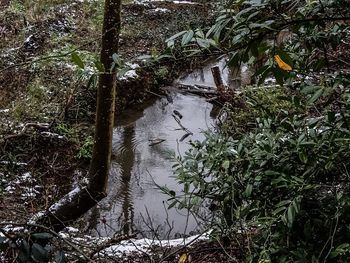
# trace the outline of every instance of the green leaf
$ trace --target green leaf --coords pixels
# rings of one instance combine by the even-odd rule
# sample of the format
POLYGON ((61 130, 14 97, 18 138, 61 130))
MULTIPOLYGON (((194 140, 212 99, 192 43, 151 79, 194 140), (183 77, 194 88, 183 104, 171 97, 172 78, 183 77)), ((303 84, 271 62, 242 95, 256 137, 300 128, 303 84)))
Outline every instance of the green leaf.
POLYGON ((208 48, 210 47, 210 43, 207 39, 197 38, 196 41, 198 45, 202 48, 208 48))
POLYGON ((48 252, 45 248, 40 245, 36 243, 35 242, 32 246, 32 256, 31 256, 34 261, 40 263, 44 262, 48 262, 49 258, 49 256, 48 252))
POLYGON ((189 183, 185 183, 184 186, 184 193, 188 193, 189 191, 189 183))
POLYGON ((138 59, 136 60, 147 61, 153 60, 153 56, 151 55, 142 55, 136 58, 138 59))
POLYGON ((187 33, 187 31, 182 31, 178 33, 165 40, 165 42, 169 42, 174 40, 179 37, 187 33))
POLYGON ((245 192, 244 190, 244 194, 246 197, 250 197, 253 189, 253 185, 252 184, 248 184, 246 187, 245 192))
POLYGON ((7 239, 6 237, 0 236, 0 244, 4 243, 7 239))
POLYGON ((282 212, 284 212, 286 208, 282 206, 283 207, 279 207, 272 212, 273 215, 277 215, 281 213, 282 212))
POLYGON ((295 213, 296 215, 295 211, 294 206, 290 205, 288 208, 287 213, 287 224, 289 228, 291 228, 293 224, 295 217, 295 213))
POLYGON ((65 263, 66 261, 65 253, 62 251, 60 251, 56 254, 55 259, 55 263, 65 263))
POLYGON ((271 67, 271 70, 273 74, 276 79, 277 83, 282 86, 283 86, 284 82, 284 78, 285 79, 289 77, 289 73, 288 72, 281 69, 277 67, 273 67, 272 69, 271 67))
POLYGON ((327 114, 327 122, 330 123, 334 123, 336 119, 336 113, 333 111, 328 111, 327 114))
POLYGON ((117 76, 119 79, 123 77, 130 69, 131 68, 125 67, 120 69, 119 68, 117 75, 117 76))
POLYGON ((52 234, 48 233, 35 233, 31 236, 34 238, 38 240, 48 240, 52 238, 53 237, 52 234))
POLYGON ((19 249, 19 253, 18 256, 21 262, 23 263, 27 263, 30 255, 29 256, 30 251, 30 247, 27 241, 23 240, 20 245, 19 249))
POLYGON ((312 104, 321 97, 324 91, 321 87, 320 89, 317 90, 313 95, 307 102, 308 104, 312 104))
POLYGON ((192 30, 189 31, 185 34, 183 35, 181 45, 184 46, 188 44, 192 39, 194 35, 194 31, 192 30))
POLYGON ((119 54, 114 53, 112 56, 112 58, 115 64, 119 67, 123 66, 123 62, 119 55, 119 54))
POLYGON ((348 243, 344 243, 340 245, 330 254, 330 258, 334 258, 340 255, 342 256, 348 254, 350 254, 350 244, 348 243))
POLYGON ((168 207, 168 209, 170 209, 174 207, 178 202, 177 200, 173 201, 168 207))
POLYGON ((99 72, 104 72, 105 70, 104 65, 99 61, 94 61, 94 64, 96 68, 99 72))
POLYGON ((308 159, 308 157, 307 153, 303 152, 300 152, 299 154, 299 158, 303 163, 307 163, 308 159))
POLYGON ((225 170, 229 170, 228 169, 230 165, 230 161, 229 160, 225 160, 222 165, 222 166, 225 170))
POLYGON ((82 69, 84 69, 84 64, 82 60, 79 55, 75 52, 71 54, 71 59, 73 63, 82 69))

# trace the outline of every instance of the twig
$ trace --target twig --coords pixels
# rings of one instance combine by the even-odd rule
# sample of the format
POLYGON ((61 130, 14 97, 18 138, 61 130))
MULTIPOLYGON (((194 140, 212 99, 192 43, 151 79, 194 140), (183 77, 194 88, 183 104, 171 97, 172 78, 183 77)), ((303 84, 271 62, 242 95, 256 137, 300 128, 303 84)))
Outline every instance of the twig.
POLYGON ((109 240, 104 244, 100 246, 90 253, 89 256, 91 258, 93 258, 95 254, 97 254, 104 249, 109 247, 113 245, 119 244, 122 241, 127 240, 133 238, 135 238, 137 234, 133 234, 129 235, 123 235, 119 237, 115 238, 113 238, 110 240, 109 240))
POLYGON ((192 135, 194 134, 180 123, 182 122, 178 119, 178 117, 173 114, 172 115, 172 116, 181 128, 183 130, 187 132, 187 134, 192 135))
POLYGON ((167 140, 163 139, 157 139, 155 140, 149 140, 152 142, 148 145, 150 146, 154 146, 159 144, 167 140))

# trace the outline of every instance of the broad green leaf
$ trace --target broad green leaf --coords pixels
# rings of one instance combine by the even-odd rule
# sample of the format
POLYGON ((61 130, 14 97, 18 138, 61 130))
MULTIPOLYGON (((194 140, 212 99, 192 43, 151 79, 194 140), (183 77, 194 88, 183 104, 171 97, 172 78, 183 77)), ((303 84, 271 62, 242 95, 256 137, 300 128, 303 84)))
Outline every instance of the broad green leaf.
POLYGON ((65 253, 62 251, 60 251, 56 254, 55 259, 55 263, 65 263, 66 261, 65 253))
POLYGON ((229 170, 228 169, 230 165, 230 161, 229 160, 225 160, 222 165, 222 166, 225 170, 229 170))
POLYGON ((94 61, 94 64, 96 68, 99 72, 104 72, 105 70, 104 65, 99 61, 94 61))
POLYGON ((187 45, 192 39, 194 35, 194 31, 192 30, 188 31, 185 35, 184 33, 181 44, 183 46, 187 45))
POLYGON ((48 233, 35 233, 31 236, 34 238, 38 240, 38 239, 43 240, 48 240, 52 238, 53 237, 52 234, 48 233))
POLYGON ((73 63, 82 69, 84 69, 84 64, 80 56, 75 52, 71 54, 71 59, 73 63))
POLYGON ((288 224, 287 224, 289 228, 291 228, 293 224, 295 217, 295 211, 294 206, 290 205, 288 208, 287 213, 287 220, 288 224))
POLYGON ((32 246, 32 256, 31 256, 34 261, 40 263, 44 262, 48 262, 49 258, 49 256, 48 252, 45 248, 40 245, 36 243, 35 242, 32 246))
POLYGON ((120 69, 119 68, 117 75, 118 78, 122 78, 130 69, 131 68, 125 67, 120 69))
POLYGON ((246 187, 245 192, 244 190, 244 194, 246 197, 250 197, 253 189, 253 185, 252 184, 248 184, 246 187))
POLYGON ((182 31, 178 33, 165 40, 165 42, 173 41, 174 40, 179 37, 187 33, 187 31, 182 31))
POLYGON ((202 48, 208 48, 210 47, 210 43, 207 39, 197 38, 196 41, 198 45, 202 48))
POLYGON ((0 236, 0 244, 4 243, 7 239, 6 237, 0 236))
POLYGON ((322 95, 324 91, 321 87, 320 89, 318 89, 308 101, 308 104, 312 104, 319 99, 322 95))
POLYGON ((27 263, 29 259, 30 247, 27 241, 23 240, 20 245, 19 249, 19 253, 18 256, 21 262, 23 263, 27 263))
POLYGON ((137 56, 137 60, 149 60, 153 58, 153 56, 149 55, 142 55, 138 57, 137 56))

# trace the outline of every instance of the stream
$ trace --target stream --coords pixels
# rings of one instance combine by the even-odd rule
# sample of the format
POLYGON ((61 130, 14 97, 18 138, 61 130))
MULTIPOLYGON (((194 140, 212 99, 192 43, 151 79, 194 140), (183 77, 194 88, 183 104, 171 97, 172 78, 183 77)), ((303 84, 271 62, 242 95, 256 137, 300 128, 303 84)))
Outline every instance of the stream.
MULTIPOLYGON (((174 155, 181 155, 190 148, 189 141, 202 140, 204 136, 202 131, 212 129, 215 125, 215 120, 217 113, 214 107, 203 98, 178 92, 174 90, 169 92, 172 99, 166 98, 160 98, 148 103, 126 111, 116 118, 113 139, 111 172, 108 185, 108 196, 95 208, 90 211, 87 220, 90 233, 101 236, 112 236, 116 234, 122 234, 141 233, 142 236, 150 238, 167 238, 180 237, 196 232, 200 226, 197 221, 184 210, 168 209, 167 201, 168 197, 159 190, 156 185, 166 186, 179 193, 183 187, 175 181, 172 169, 174 155), (182 125, 193 134, 183 138, 186 133, 174 118, 174 110, 183 116, 180 121, 182 125)), ((210 68, 212 64, 178 78, 178 82, 185 84, 202 84, 213 86, 214 81, 211 76, 210 68)), ((221 67, 221 71, 227 76, 220 60, 217 64, 221 67)))

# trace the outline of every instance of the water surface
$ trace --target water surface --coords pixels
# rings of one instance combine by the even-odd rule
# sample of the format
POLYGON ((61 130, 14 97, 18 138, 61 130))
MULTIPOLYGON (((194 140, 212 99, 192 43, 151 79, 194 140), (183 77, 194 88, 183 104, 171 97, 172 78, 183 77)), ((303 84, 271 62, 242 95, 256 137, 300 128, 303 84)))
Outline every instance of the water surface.
POLYGON ((117 125, 114 129, 112 155, 112 165, 108 188, 108 196, 90 213, 89 226, 96 233, 103 236, 109 236, 117 233, 128 234, 141 231, 146 237, 153 237, 156 230, 161 238, 166 238, 189 233, 196 230, 197 224, 195 220, 187 215, 186 211, 168 210, 166 201, 168 198, 155 185, 165 185, 176 191, 180 191, 181 187, 174 178, 172 169, 173 161, 172 156, 182 154, 189 149, 189 140, 203 140, 202 131, 213 128, 214 119, 210 115, 213 106, 206 102, 204 98, 176 93, 171 93, 172 104, 165 98, 156 100, 150 105, 127 111, 115 121, 117 125), (182 115, 180 122, 188 131, 184 131, 175 119, 174 110, 182 115), (189 130, 192 134, 181 141, 189 130))

